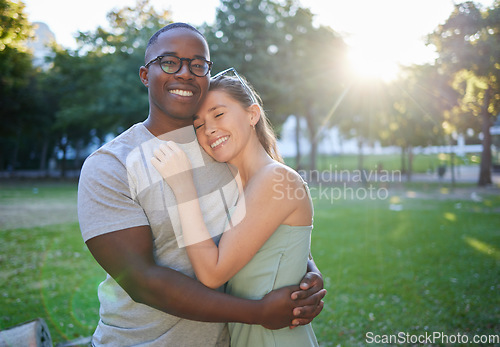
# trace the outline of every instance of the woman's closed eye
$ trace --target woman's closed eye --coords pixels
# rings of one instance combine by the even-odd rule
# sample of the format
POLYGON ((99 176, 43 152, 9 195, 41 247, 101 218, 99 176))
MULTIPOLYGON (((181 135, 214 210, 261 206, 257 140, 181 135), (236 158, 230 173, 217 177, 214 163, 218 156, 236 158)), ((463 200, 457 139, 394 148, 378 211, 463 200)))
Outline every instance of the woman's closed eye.
MULTIPOLYGON (((205 125, 205 123, 200 123, 202 124, 194 125, 196 131, 197 130, 201 128, 201 127, 205 125)), ((223 115, 225 114, 223 113, 218 113, 220 114, 216 114, 214 117, 214 118, 218 118, 223 115)))

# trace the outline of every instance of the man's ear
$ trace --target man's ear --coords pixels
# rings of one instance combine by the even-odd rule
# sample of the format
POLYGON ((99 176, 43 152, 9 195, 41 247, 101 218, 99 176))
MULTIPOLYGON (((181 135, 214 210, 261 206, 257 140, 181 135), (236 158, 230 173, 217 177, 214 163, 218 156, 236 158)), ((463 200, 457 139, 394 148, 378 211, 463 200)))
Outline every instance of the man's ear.
POLYGON ((250 124, 250 125, 255 126, 259 120, 261 115, 261 110, 259 105, 257 104, 253 104, 247 109, 249 110, 250 124))
POLYGON ((149 87, 148 74, 148 68, 141 66, 139 71, 139 75, 142 83, 147 87, 149 87))

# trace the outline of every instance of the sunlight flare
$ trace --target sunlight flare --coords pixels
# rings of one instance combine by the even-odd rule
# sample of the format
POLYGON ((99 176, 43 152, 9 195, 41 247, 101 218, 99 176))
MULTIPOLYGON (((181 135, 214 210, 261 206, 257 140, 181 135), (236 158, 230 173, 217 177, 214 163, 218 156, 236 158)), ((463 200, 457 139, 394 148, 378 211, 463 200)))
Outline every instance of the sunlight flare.
POLYGON ((389 47, 385 47, 376 42, 376 40, 367 37, 356 41, 351 46, 348 55, 349 60, 353 74, 359 78, 368 79, 379 79, 386 82, 389 82, 397 78, 399 70, 399 66, 395 59, 394 51, 389 47))
POLYGON ((464 237, 466 243, 473 248, 478 251, 489 256, 491 256, 499 260, 500 260, 500 250, 493 246, 477 239, 472 237, 464 237))

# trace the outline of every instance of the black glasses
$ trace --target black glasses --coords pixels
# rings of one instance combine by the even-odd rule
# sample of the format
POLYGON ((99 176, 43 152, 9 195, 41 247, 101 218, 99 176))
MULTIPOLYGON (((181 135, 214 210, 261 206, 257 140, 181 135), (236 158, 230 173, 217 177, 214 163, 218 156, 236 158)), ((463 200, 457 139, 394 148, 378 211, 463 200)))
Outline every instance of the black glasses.
POLYGON ((235 68, 231 67, 218 73, 212 77, 212 79, 216 79, 230 72, 233 72, 234 74, 240 82, 245 89, 252 101, 252 103, 259 105, 253 92, 245 81, 240 76, 237 72, 235 68))
POLYGON ((198 77, 203 77, 207 75, 213 63, 213 62, 200 58, 191 59, 187 58, 180 58, 174 55, 161 55, 148 62, 145 66, 147 68, 152 64, 157 61, 158 61, 161 68, 165 73, 170 74, 174 74, 181 70, 184 61, 186 61, 188 64, 189 71, 194 75, 198 77))

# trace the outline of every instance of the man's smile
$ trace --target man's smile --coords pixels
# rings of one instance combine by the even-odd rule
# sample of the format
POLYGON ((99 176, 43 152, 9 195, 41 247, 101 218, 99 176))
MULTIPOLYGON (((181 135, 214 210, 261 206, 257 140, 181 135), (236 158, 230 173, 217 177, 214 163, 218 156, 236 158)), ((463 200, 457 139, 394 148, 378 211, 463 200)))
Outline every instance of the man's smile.
POLYGON ((188 97, 193 96, 193 92, 189 90, 175 89, 171 90, 169 90, 169 93, 176 95, 182 96, 184 97, 188 97))

